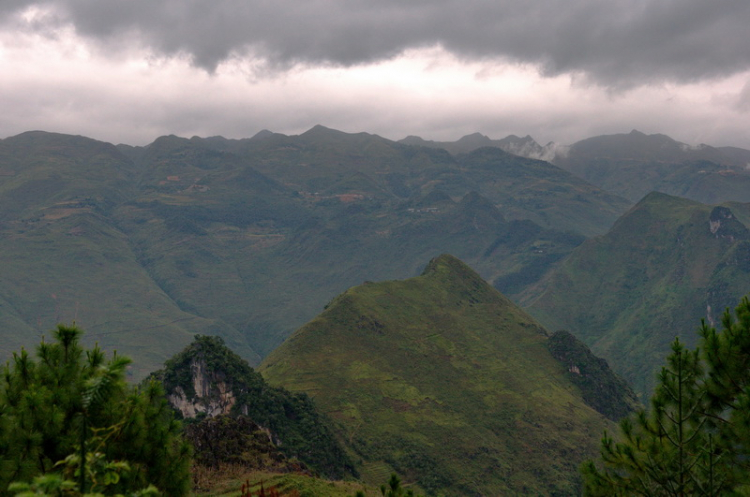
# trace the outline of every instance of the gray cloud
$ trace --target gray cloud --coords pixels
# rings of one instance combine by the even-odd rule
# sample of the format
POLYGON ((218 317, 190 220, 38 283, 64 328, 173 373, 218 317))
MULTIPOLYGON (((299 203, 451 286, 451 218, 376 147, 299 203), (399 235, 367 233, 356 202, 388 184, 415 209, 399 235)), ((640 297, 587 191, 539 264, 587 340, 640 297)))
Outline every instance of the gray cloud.
POLYGON ((750 111, 750 81, 748 81, 740 92, 737 99, 737 108, 741 111, 746 111, 744 112, 750 111))
MULTIPOLYGON (((197 66, 211 70, 229 57, 251 53, 265 58, 271 66, 288 67, 297 63, 351 65, 387 59, 407 49, 437 45, 469 59, 502 59, 539 65, 545 75, 578 72, 594 83, 617 88, 662 81, 696 81, 734 74, 750 68, 750 30, 746 29, 750 14, 750 3, 746 0, 533 0, 522 2, 515 0, 408 0, 199 0, 154 2, 150 0, 51 0, 47 2, 4 0, 0 8, 0 20, 9 20, 22 9, 35 5, 51 6, 55 14, 48 22, 71 22, 79 34, 113 46, 137 40, 162 55, 189 54, 197 66)), ((40 30, 51 26, 37 23, 31 28, 40 30)))

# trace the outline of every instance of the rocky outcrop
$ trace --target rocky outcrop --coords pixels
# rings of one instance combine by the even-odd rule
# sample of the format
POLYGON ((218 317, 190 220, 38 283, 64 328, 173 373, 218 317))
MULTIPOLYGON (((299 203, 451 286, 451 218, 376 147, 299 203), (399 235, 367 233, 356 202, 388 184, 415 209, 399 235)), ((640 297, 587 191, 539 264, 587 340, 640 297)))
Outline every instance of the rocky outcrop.
POLYGON ((193 418, 202 413, 209 417, 230 413, 236 402, 236 396, 221 376, 213 372, 209 372, 204 360, 195 358, 191 361, 190 368, 192 379, 193 392, 191 396, 181 385, 176 386, 168 396, 168 400, 174 409, 178 410, 184 418, 193 418))

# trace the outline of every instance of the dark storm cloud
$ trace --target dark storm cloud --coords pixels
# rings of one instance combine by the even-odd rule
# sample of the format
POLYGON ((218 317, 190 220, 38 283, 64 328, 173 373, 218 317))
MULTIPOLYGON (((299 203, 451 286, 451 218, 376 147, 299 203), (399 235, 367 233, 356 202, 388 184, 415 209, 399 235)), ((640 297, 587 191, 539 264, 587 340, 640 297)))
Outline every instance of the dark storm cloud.
POLYGON ((579 71, 600 84, 618 87, 663 80, 692 81, 733 74, 750 68, 750 3, 746 0, 533 0, 526 1, 446 0, 207 0, 53 0, 46 2, 4 0, 0 12, 7 18, 24 7, 35 5, 52 6, 55 13, 74 24, 78 33, 108 43, 137 38, 158 53, 168 55, 183 53, 191 55, 195 64, 210 70, 228 57, 250 53, 262 55, 271 65, 285 67, 298 63, 352 65, 387 59, 407 49, 438 44, 460 56, 472 59, 505 59, 538 65, 548 75, 579 71))

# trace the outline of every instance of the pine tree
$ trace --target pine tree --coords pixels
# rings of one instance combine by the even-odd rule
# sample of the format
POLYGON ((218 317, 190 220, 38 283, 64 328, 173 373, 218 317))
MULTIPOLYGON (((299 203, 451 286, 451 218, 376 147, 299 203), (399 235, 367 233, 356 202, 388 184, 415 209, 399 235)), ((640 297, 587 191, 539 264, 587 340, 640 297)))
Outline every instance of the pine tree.
POLYGON ((717 437, 715 442, 725 455, 736 488, 747 490, 750 483, 750 302, 746 296, 735 311, 736 321, 728 310, 723 316, 721 333, 703 323, 701 330, 703 352, 706 363, 709 367, 706 382, 707 397, 712 415, 710 420, 717 437))
POLYGON ((697 351, 687 351, 677 339, 672 347, 672 352, 659 376, 659 384, 651 400, 652 406, 649 411, 642 410, 633 418, 626 418, 621 424, 623 441, 616 442, 606 434, 602 443, 602 457, 605 468, 602 472, 591 462, 584 467, 587 495, 672 495, 676 496, 699 495, 699 482, 703 481, 703 460, 707 455, 705 451, 706 419, 704 415, 705 395, 701 380, 703 373, 697 351))
POLYGON ((591 460, 582 466, 586 494, 594 496, 638 495, 649 496, 689 496, 747 495, 750 470, 750 302, 746 297, 736 309, 737 321, 727 310, 722 321, 723 329, 719 332, 703 323, 700 330, 702 344, 694 350, 687 350, 676 339, 651 400, 651 408, 621 421, 621 431, 617 441, 605 433, 602 442, 600 467, 591 460))
MULTIPOLYGON (((189 483, 190 450, 179 436, 179 426, 168 409, 160 386, 154 382, 141 389, 129 388, 124 379, 129 359, 115 355, 108 359, 98 347, 86 351, 78 344, 82 333, 78 328, 60 325, 54 332, 54 342, 43 342, 37 347, 35 360, 24 350, 15 354, 4 369, 0 387, 0 493, 4 493, 12 481, 29 481, 34 477, 55 471, 55 464, 73 453, 79 454, 79 461, 86 461, 87 444, 93 433, 106 433, 106 442, 100 447, 108 461, 127 461, 131 470, 118 483, 117 490, 137 490, 153 483, 167 495, 186 495, 189 483)), ((79 482, 79 489, 86 486, 85 478, 79 482)))

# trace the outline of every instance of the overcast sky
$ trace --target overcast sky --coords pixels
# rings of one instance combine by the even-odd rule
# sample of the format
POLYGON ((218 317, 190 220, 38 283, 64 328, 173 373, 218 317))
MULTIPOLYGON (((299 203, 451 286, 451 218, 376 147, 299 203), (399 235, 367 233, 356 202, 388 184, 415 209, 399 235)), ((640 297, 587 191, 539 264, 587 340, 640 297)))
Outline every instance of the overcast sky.
POLYGON ((477 131, 494 138, 529 134, 542 144, 552 140, 565 145, 593 135, 627 132, 663 133, 690 144, 734 145, 750 149, 750 0, 75 0, 0 0, 0 139, 33 129, 84 135, 111 142, 145 145, 161 135, 248 137, 263 129, 294 135, 319 124, 349 132, 365 131, 396 140, 414 134, 426 139, 452 140, 477 131))

